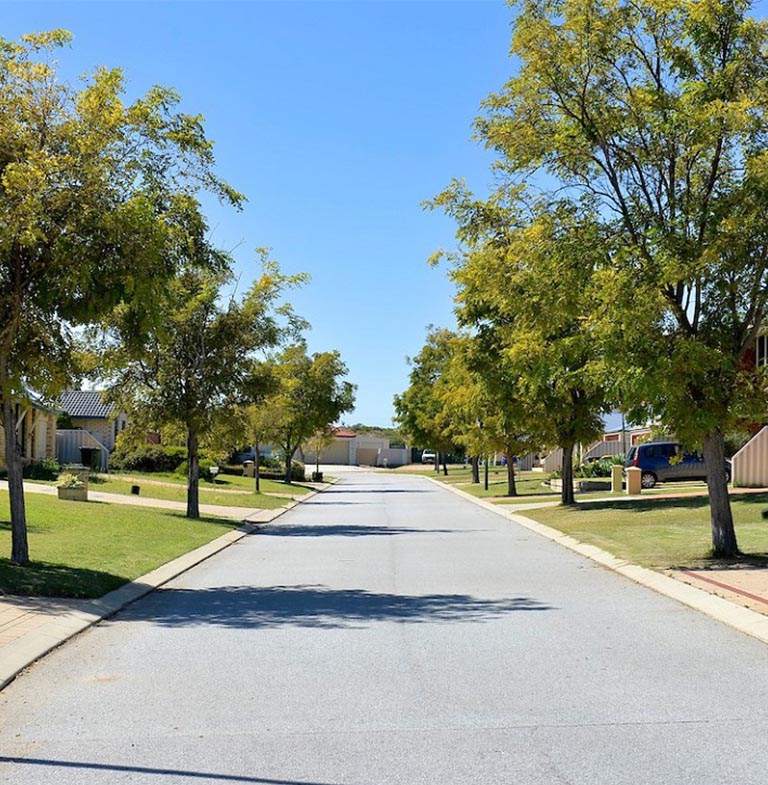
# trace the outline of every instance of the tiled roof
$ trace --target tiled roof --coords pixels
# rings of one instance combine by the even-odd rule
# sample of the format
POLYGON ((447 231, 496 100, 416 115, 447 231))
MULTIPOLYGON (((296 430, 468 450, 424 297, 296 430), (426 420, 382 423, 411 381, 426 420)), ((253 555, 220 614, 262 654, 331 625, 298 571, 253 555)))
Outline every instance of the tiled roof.
POLYGON ((95 418, 107 419, 114 410, 113 405, 102 402, 102 393, 98 391, 71 390, 64 393, 58 403, 59 408, 74 418, 95 418))
POLYGON ((342 427, 333 427, 333 433, 335 437, 340 438, 354 438, 358 435, 356 433, 350 429, 342 427))

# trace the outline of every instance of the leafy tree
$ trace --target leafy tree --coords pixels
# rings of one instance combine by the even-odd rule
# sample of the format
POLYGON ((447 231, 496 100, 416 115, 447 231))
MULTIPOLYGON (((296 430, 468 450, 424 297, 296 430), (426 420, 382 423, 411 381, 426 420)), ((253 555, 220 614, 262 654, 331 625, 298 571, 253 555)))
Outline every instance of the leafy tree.
POLYGON ((324 429, 338 420, 340 416, 354 408, 355 385, 342 379, 348 371, 337 351, 308 354, 304 343, 285 348, 271 363, 271 370, 276 383, 276 390, 267 396, 257 417, 262 439, 279 445, 285 456, 286 471, 285 482, 291 484, 291 464, 295 453, 299 446, 319 430, 324 429))
POLYGON ((319 476, 320 472, 319 467, 322 454, 333 442, 335 436, 334 432, 330 426, 319 429, 306 440, 305 445, 315 455, 315 474, 319 476))
POLYGON ((565 202, 537 204, 524 215, 519 208, 521 193, 518 189, 508 196, 502 189, 486 201, 478 201, 459 183, 455 183, 431 204, 445 208, 459 223, 458 235, 463 247, 453 258, 452 276, 458 286, 457 313, 460 323, 475 329, 475 368, 486 394, 493 403, 496 436, 507 453, 527 452, 545 444, 563 447, 563 504, 573 504, 573 454, 576 444, 592 441, 602 430, 601 414, 609 409, 608 377, 603 344, 592 324, 599 307, 597 277, 609 258, 599 223, 587 207, 565 202))
POLYGON ((486 116, 477 122, 480 136, 501 155, 499 167, 515 180, 543 170, 559 188, 590 195, 615 241, 611 271, 605 275, 606 315, 615 336, 624 393, 689 443, 701 443, 707 464, 714 554, 727 556, 738 552, 723 466, 724 433, 758 403, 764 408, 764 387, 745 363, 764 317, 768 300, 768 227, 764 219, 768 198, 767 142, 768 23, 750 18, 748 0, 524 0, 516 21, 511 53, 520 61, 519 73, 486 102, 486 116))
POLYGON ((156 294, 176 271, 178 260, 173 252, 179 237, 198 237, 196 191, 202 187, 236 206, 243 198, 213 174, 212 144, 204 134, 201 118, 176 111, 178 95, 159 86, 131 104, 123 100, 123 76, 120 70, 99 69, 76 87, 59 80, 50 53, 69 42, 71 36, 62 29, 44 33, 24 36, 18 43, 0 38, 0 349, 0 417, 5 434, 12 528, 12 562, 25 565, 29 560, 21 469, 21 453, 17 437, 17 406, 26 402, 30 389, 50 400, 76 380, 76 327, 93 323, 121 303, 136 303, 136 332, 154 319, 156 294))
POLYGON ((117 344, 108 357, 112 396, 133 420, 153 428, 176 424, 185 430, 188 458, 187 517, 199 518, 199 455, 201 440, 212 435, 234 416, 238 404, 257 398, 264 380, 259 354, 277 343, 282 333, 277 317, 276 304, 286 287, 296 284, 302 278, 282 276, 274 262, 263 259, 265 271, 241 299, 231 295, 222 302, 222 286, 231 280, 228 272, 214 273, 194 268, 183 271, 167 288, 161 316, 137 354, 129 341, 120 341, 124 332, 131 336, 131 322, 116 325, 117 344))
POLYGON ((437 471, 440 455, 443 455, 443 471, 447 475, 446 455, 453 447, 450 419, 435 391, 434 386, 446 371, 452 355, 455 334, 445 329, 431 329, 422 350, 411 361, 410 384, 407 390, 394 397, 395 421, 402 430, 407 433, 413 442, 424 447, 434 447, 438 453, 435 462, 437 471))
MULTIPOLYGON (((451 358, 445 372, 435 384, 436 395, 442 403, 454 441, 466 448, 473 457, 499 452, 506 458, 507 472, 507 496, 517 496, 514 457, 533 451, 537 444, 534 429, 527 421, 528 414, 517 391, 517 378, 509 373, 509 369, 494 345, 483 336, 457 335, 453 342, 451 358)), ((476 459, 473 465, 473 480, 479 481, 476 459)))

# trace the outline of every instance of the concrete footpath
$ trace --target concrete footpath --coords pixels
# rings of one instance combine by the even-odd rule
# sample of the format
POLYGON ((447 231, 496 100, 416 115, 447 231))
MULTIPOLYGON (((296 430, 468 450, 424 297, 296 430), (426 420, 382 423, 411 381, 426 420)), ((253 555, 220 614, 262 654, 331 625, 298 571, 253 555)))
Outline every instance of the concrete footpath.
MULTIPOLYGON (((0 596, 0 690, 12 681, 19 672, 70 638, 114 613, 248 535, 262 524, 270 522, 302 502, 311 498, 331 484, 326 484, 279 508, 271 510, 222 507, 214 505, 200 505, 202 514, 214 514, 242 521, 242 526, 165 564, 110 593, 100 598, 92 600, 38 597, 0 596)), ((177 509, 177 502, 90 492, 89 498, 100 501, 177 509)), ((48 486, 36 486, 33 492, 56 493, 56 489, 48 486)))
MULTIPOLYGON (((578 540, 555 529, 518 514, 520 507, 527 509, 551 506, 556 503, 505 506, 492 503, 430 477, 430 481, 524 527, 644 586, 693 608, 727 625, 768 644, 768 569, 744 564, 722 569, 670 570, 664 573, 641 567, 621 559, 606 551, 578 540)), ((665 494, 652 497, 642 496, 644 500, 655 499, 690 498, 691 494, 665 494)), ((741 493, 766 492, 750 490, 741 493)), ((591 504, 602 500, 589 499, 591 504)))

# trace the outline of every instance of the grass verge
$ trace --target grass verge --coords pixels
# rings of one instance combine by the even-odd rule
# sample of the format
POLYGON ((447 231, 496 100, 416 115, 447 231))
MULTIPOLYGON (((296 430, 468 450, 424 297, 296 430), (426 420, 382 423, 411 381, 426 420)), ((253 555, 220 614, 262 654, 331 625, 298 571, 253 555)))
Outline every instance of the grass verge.
MULTIPOLYGON (((706 496, 682 499, 614 500, 598 503, 582 503, 572 508, 555 507, 526 510, 525 516, 552 527, 581 541, 597 546, 627 561, 656 569, 689 568, 733 563, 711 558, 711 537, 709 504, 706 496)), ((768 525, 760 515, 768 504, 768 493, 731 497, 735 525, 740 548, 745 556, 738 560, 768 565, 768 525)))
MULTIPOLYGON (((11 564, 7 556, 0 559, 0 593, 30 595, 91 598, 98 597, 175 558, 214 539, 239 525, 236 521, 208 518, 192 521, 174 512, 94 502, 68 502, 44 495, 28 494, 26 498, 32 565, 22 568, 11 564)), ((10 554, 11 544, 10 519, 7 491, 0 491, 0 554, 10 554)))
MULTIPOLYGON (((105 475, 101 475, 99 479, 92 479, 89 486, 92 491, 125 495, 130 495, 132 485, 137 484, 140 488, 140 495, 145 498, 186 502, 186 485, 180 485, 176 486, 155 484, 144 482, 138 478, 133 482, 128 480, 102 479, 105 475)), ((207 486, 200 485, 199 500, 201 504, 215 505, 256 509, 275 509, 285 505, 288 499, 249 492, 234 492, 223 490, 215 490, 207 486)))
MULTIPOLYGON (((217 476, 215 484, 201 479, 200 486, 201 491, 233 490, 248 491, 253 491, 255 479, 243 476, 221 474, 217 476)), ((117 477, 134 479, 139 485, 143 481, 154 481, 177 484, 186 487, 187 481, 186 477, 173 472, 155 472, 151 473, 114 471, 113 474, 117 477)), ((297 483, 288 484, 278 481, 261 478, 260 483, 261 493, 286 493, 296 496, 307 494, 311 489, 297 483)))

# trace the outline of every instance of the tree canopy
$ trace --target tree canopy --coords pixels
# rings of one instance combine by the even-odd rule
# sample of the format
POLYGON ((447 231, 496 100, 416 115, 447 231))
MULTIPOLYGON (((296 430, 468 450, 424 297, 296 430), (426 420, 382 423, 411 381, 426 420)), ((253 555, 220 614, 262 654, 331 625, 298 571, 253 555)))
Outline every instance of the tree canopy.
POLYGON ((751 17, 747 0, 522 0, 517 3, 511 52, 519 64, 516 75, 486 101, 476 127, 479 138, 498 154, 495 169, 502 182, 499 192, 473 210, 498 219, 497 202, 507 196, 516 197, 515 222, 521 217, 533 232, 542 216, 526 217, 531 189, 538 188, 545 203, 566 201, 588 210, 597 228, 594 239, 603 249, 604 263, 594 270, 600 306, 589 317, 594 335, 603 345, 624 406, 658 420, 691 446, 702 445, 707 464, 714 553, 726 555, 738 552, 723 466, 723 432, 764 406, 764 381, 748 360, 768 304, 768 238, 764 215, 768 206, 767 125, 768 23, 751 17))
POLYGON ((12 560, 20 565, 28 562, 20 450, 16 435, 17 405, 27 400, 30 389, 51 400, 77 377, 76 347, 77 327, 94 323, 120 304, 132 304, 137 332, 152 322, 157 291, 177 272, 181 247, 201 240, 203 232, 196 195, 201 188, 237 207, 244 198, 214 174, 213 144, 205 135, 201 117, 178 111, 179 96, 167 88, 156 87, 134 102, 125 102, 123 73, 118 69, 98 69, 75 86, 60 80, 51 53, 70 42, 70 34, 60 29, 23 37, 18 43, 0 38, 0 414, 5 432, 13 535, 12 560))

